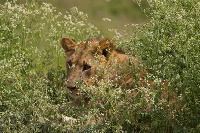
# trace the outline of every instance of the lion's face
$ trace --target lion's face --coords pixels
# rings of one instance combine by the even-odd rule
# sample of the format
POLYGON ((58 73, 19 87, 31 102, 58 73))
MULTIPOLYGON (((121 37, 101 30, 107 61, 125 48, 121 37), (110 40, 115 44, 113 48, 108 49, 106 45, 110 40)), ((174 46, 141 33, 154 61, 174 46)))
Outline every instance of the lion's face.
POLYGON ((113 50, 113 44, 110 40, 106 39, 98 40, 94 39, 88 40, 79 44, 78 44, 73 40, 69 38, 63 38, 62 41, 62 47, 64 48, 66 56, 66 60, 67 78, 67 88, 76 93, 78 90, 77 83, 82 83, 86 85, 90 85, 94 84, 95 80, 95 76, 97 75, 97 71, 100 66, 105 66, 108 60, 109 56, 113 50))

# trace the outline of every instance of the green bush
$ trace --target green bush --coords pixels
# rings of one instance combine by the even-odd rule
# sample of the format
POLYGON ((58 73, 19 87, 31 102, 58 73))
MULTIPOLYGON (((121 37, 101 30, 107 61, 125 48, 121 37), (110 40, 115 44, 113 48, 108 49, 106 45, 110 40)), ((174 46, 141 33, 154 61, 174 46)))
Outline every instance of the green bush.
POLYGON ((200 116, 197 110, 200 108, 199 103, 200 97, 199 93, 200 75, 200 66, 199 53, 200 49, 199 44, 199 32, 200 28, 199 23, 200 16, 199 11, 200 2, 196 0, 188 0, 180 1, 171 0, 167 1, 148 1, 150 6, 150 11, 151 13, 149 17, 151 18, 150 23, 142 26, 132 25, 134 34, 130 42, 134 47, 132 52, 137 53, 149 71, 157 75, 162 78, 166 79, 171 82, 171 88, 175 90, 176 88, 178 94, 182 94, 183 103, 183 108, 180 114, 177 114, 176 121, 173 126, 173 131, 180 132, 189 132, 193 131, 195 132, 199 130, 199 120, 200 116))
MULTIPOLYGON (((100 32, 95 26, 87 22, 87 15, 73 8, 65 14, 57 13, 55 8, 51 5, 46 3, 39 4, 34 2, 18 5, 14 2, 8 2, 0 6, 0 108, 0 131, 5 132, 199 132, 200 125, 199 124, 200 116, 199 112, 200 106, 200 68, 199 49, 200 40, 199 36, 200 26, 200 2, 197 0, 182 0, 178 1, 172 0, 164 1, 148 0, 149 9, 143 10, 145 14, 148 10, 149 23, 141 25, 130 24, 125 26, 125 32, 132 30, 133 34, 125 36, 120 35, 116 30, 110 29, 104 32, 100 32), (86 108, 81 104, 75 108, 65 104, 73 99, 65 86, 65 76, 64 53, 60 45, 60 39, 65 36, 73 38, 79 42, 92 37, 96 37, 111 36, 115 41, 116 47, 123 50, 128 54, 138 57, 142 62, 149 73, 145 78, 150 78, 154 80, 156 85, 153 90, 147 87, 137 87, 132 90, 138 90, 138 94, 134 99, 130 90, 122 91, 120 86, 113 87, 112 82, 99 82, 99 86, 80 86, 80 98, 86 96, 90 98, 90 107, 86 108), (162 92, 165 88, 161 87, 160 79, 165 79, 169 84, 169 93, 177 95, 181 101, 182 108, 177 108, 176 104, 168 105, 169 102, 162 101, 161 96, 162 92), (76 118, 77 122, 63 122, 65 116, 76 118), (147 111, 148 106, 152 109, 147 111), (84 93, 86 89, 88 93, 84 93)), ((134 0, 140 5, 140 0, 134 0)))
MULTIPOLYGON (((63 36, 67 36, 81 39, 85 39, 91 36, 98 36, 99 31, 91 24, 85 23, 87 16, 80 12, 74 7, 70 12, 63 15, 60 13, 56 14, 55 8, 48 4, 44 3, 40 5, 34 2, 18 5, 15 3, 10 3, 8 2, 3 5, 0 5, 0 52, 1 50, 0 62, 1 66, 0 71, 0 90, 1 88, 0 103, 0 130, 4 132, 40 132, 42 131, 47 132, 51 131, 53 132, 62 131, 65 126, 58 125, 60 120, 65 112, 59 110, 62 110, 62 103, 65 107, 66 102, 70 101, 69 93, 65 86, 64 54, 64 53, 60 45, 60 41, 63 36)), ((66 108, 70 114, 70 115, 74 115, 73 110, 66 108)))

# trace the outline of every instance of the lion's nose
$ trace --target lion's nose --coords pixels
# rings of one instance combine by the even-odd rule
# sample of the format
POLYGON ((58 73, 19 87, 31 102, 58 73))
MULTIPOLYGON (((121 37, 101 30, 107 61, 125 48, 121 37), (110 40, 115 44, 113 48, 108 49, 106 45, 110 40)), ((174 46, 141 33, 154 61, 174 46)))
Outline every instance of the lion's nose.
POLYGON ((72 91, 76 89, 76 86, 67 86, 68 89, 72 91))

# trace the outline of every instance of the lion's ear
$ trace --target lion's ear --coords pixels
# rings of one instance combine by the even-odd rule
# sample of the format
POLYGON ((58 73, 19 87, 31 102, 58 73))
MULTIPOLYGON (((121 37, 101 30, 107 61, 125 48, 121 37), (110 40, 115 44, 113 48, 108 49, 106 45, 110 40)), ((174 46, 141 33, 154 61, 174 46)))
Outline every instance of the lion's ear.
POLYGON ((77 46, 76 42, 72 39, 70 38, 64 37, 61 41, 62 46, 65 51, 66 54, 68 54, 74 51, 76 46, 77 46))
POLYGON ((114 49, 114 45, 113 41, 112 41, 109 39, 105 38, 105 39, 100 40, 99 45, 100 45, 100 49, 97 51, 101 54, 104 55, 107 60, 109 59, 109 57, 113 51, 114 49))

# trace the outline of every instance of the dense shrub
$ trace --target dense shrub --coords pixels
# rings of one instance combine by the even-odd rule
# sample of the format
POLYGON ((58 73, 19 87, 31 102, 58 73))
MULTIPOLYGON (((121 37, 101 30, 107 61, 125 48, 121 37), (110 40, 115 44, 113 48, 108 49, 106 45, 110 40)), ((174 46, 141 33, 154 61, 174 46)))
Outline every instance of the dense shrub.
MULTIPOLYGON (((141 25, 130 24, 125 26, 125 29, 132 30, 133 34, 123 37, 115 29, 110 29, 102 33, 93 25, 87 22, 87 15, 73 8, 65 14, 57 13, 55 8, 49 4, 44 3, 40 4, 33 2, 19 5, 8 2, 0 6, 0 102, 0 131, 7 132, 109 132, 120 132, 124 131, 131 132, 198 132, 200 127, 199 123, 200 117, 199 111, 200 107, 200 68, 199 49, 200 40, 199 36, 200 26, 200 2, 197 0, 188 0, 180 1, 170 0, 166 1, 148 0, 149 5, 149 9, 143 10, 150 19, 149 23, 141 25), (150 78, 154 80, 156 84, 154 90, 147 87, 143 87, 133 88, 138 90, 139 94, 134 99, 131 95, 132 90, 122 91, 120 86, 113 87, 112 82, 99 82, 99 86, 80 86, 81 93, 80 98, 86 96, 90 98, 90 107, 86 108, 82 105, 75 107, 71 107, 66 104, 69 101, 73 100, 65 86, 64 53, 60 46, 60 41, 63 36, 67 36, 79 41, 93 37, 111 36, 115 40, 116 46, 129 54, 139 57, 150 74, 146 78, 150 78), (170 94, 176 93, 181 101, 182 108, 181 109, 174 105, 168 105, 168 102, 162 101, 160 96, 164 90, 161 86, 160 79, 165 79, 169 84, 170 94), (65 116, 76 118, 77 122, 63 122, 65 116), (145 111, 150 105, 152 109, 149 111, 145 111)), ((141 1, 135 0, 139 5, 141 1)))
MULTIPOLYGON (((13 131, 22 132, 38 132, 42 131, 47 132, 52 130, 52 132, 57 131, 61 131, 65 126, 62 128, 57 125, 62 117, 63 111, 59 111, 66 102, 70 100, 69 93, 65 87, 65 70, 63 69, 64 63, 63 52, 60 48, 60 38, 66 35, 81 39, 89 38, 91 36, 98 36, 98 30, 91 24, 85 24, 87 16, 80 12, 75 8, 71 9, 70 13, 63 15, 60 13, 56 14, 55 8, 48 4, 44 3, 40 5, 34 2, 20 5, 8 2, 3 5, 0 5, 0 49, 1 52, 0 59, 1 66, 0 71, 0 87, 1 91, 0 100, 1 98, 0 107, 1 116, 0 123, 0 130, 4 132, 9 132, 13 131), (89 30, 91 34, 88 34, 89 30), (82 35, 87 33, 87 35, 82 35)), ((72 113, 69 115, 74 115, 73 111, 66 108, 67 113, 72 113)))
POLYGON ((134 46, 134 50, 130 51, 138 54, 141 58, 148 70, 153 73, 171 82, 171 89, 177 89, 177 93, 182 94, 183 104, 183 108, 181 113, 176 115, 176 122, 173 126, 173 130, 178 132, 182 131, 186 132, 199 130, 199 119, 200 117, 198 111, 200 107, 199 104, 200 97, 199 93, 200 81, 199 79, 200 75, 199 70, 200 66, 199 53, 200 48, 199 45, 199 32, 200 28, 199 23, 200 16, 199 12, 200 8, 199 7, 200 3, 196 0, 189 1, 191 0, 180 1, 171 0, 167 1, 148 1, 150 6, 150 13, 149 17, 151 18, 150 23, 142 26, 132 25, 134 34, 130 42, 134 46))

